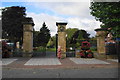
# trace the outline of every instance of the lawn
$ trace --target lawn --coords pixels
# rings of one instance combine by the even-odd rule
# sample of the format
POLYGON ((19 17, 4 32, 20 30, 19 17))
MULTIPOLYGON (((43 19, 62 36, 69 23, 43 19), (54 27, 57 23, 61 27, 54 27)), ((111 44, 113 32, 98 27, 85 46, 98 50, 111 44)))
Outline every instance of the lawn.
POLYGON ((47 48, 46 51, 52 52, 56 52, 56 48, 47 48))

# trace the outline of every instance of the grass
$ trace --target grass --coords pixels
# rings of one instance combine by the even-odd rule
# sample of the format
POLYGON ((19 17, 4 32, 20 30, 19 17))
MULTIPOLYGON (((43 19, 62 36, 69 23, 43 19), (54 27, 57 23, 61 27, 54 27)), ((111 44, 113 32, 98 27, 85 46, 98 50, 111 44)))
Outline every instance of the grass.
POLYGON ((37 49, 33 51, 35 52, 45 52, 47 50, 45 49, 47 48, 43 47, 39 46, 41 47, 35 48, 37 49))
POLYGON ((56 52, 56 48, 51 48, 41 47, 37 47, 39 48, 35 48, 37 49, 33 51, 36 52, 43 52, 47 51, 52 52, 56 52))
POLYGON ((47 48, 46 51, 52 52, 56 52, 56 48, 47 48))

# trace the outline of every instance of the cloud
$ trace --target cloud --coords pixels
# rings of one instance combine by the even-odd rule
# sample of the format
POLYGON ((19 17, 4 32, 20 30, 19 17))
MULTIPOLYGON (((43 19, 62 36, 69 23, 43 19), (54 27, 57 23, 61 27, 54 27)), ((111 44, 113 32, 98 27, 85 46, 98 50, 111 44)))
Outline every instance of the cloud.
POLYGON ((32 17, 34 21, 35 25, 34 27, 36 31, 39 31, 42 26, 42 25, 44 21, 50 30, 52 35, 53 37, 57 32, 57 28, 56 23, 57 21, 61 21, 64 19, 59 17, 48 15, 49 14, 40 13, 42 14, 28 13, 27 14, 28 17, 32 17))
POLYGON ((92 1, 97 2, 119 2, 119 0, 3 0, 0 2, 91 2, 89 1, 94 2, 92 1))
POLYGON ((55 12, 62 15, 68 15, 68 16, 83 16, 83 17, 87 17, 89 15, 89 3, 88 2, 79 2, 77 3, 75 2, 75 3, 64 3, 64 4, 62 3, 55 4, 52 6, 53 8, 51 8, 55 12), (54 7, 53 7, 54 6, 54 7))
POLYGON ((79 16, 86 17, 90 17, 90 12, 89 5, 90 7, 90 2, 35 2, 33 3, 27 3, 26 5, 34 6, 36 8, 42 8, 46 10, 48 10, 58 15, 69 16, 79 16))
POLYGON ((28 12, 28 16, 34 17, 33 18, 33 19, 35 23, 35 30, 39 30, 41 27, 44 21, 45 23, 46 21, 46 25, 48 25, 48 27, 51 31, 52 36, 56 34, 57 33, 57 29, 56 22, 59 21, 63 21, 68 22, 67 27, 68 28, 76 28, 83 29, 87 31, 92 35, 90 36, 95 36, 95 32, 94 29, 99 28, 101 23, 100 22, 95 20, 93 16, 90 15, 90 8, 89 10, 90 3, 86 2, 77 2, 79 3, 73 2, 66 2, 68 3, 63 2, 57 3, 59 2, 50 2, 52 3, 44 2, 40 3, 27 3, 27 5, 34 6, 36 8, 40 8, 44 10, 47 10, 48 12, 37 13, 33 12, 35 13, 28 12), (50 14, 50 12, 48 11, 50 11, 55 14, 50 14))
POLYGON ((51 31, 51 35, 53 36, 57 33, 57 29, 56 22, 59 21, 67 21, 68 22, 67 27, 68 28, 76 28, 83 29, 87 31, 92 35, 90 36, 94 36, 95 34, 95 33, 94 29, 98 28, 101 23, 97 21, 94 20, 96 19, 88 19, 86 18, 82 19, 77 17, 73 18, 66 18, 53 16, 46 14, 43 13, 39 14, 31 13, 26 14, 28 15, 28 16, 33 18, 35 24, 34 29, 35 27, 35 30, 39 31, 42 26, 43 22, 46 22, 46 24, 50 30, 51 31))
POLYGON ((0 9, 0 19, 1 21, 1 17, 2 13, 1 14, 2 11, 0 9))
MULTIPOLYGON (((5 7, 0 7, 0 19, 1 21, 2 11, 1 9, 5 7)), ((0 5, 1 5, 1 4, 0 3, 0 5)))
MULTIPOLYGON (((90 2, 90 0, 24 0, 26 2, 90 2)), ((22 0, 22 1, 23 1, 23 0, 22 0)))
POLYGON ((95 20, 96 19, 90 19, 86 18, 82 19, 77 17, 75 18, 68 18, 68 26, 67 24, 68 28, 77 28, 86 30, 86 31, 92 35, 89 36, 95 36, 95 32, 94 29, 99 28, 101 23, 100 22, 95 20))
POLYGON ((89 0, 2 0, 2 2, 87 2, 91 0, 89 0))

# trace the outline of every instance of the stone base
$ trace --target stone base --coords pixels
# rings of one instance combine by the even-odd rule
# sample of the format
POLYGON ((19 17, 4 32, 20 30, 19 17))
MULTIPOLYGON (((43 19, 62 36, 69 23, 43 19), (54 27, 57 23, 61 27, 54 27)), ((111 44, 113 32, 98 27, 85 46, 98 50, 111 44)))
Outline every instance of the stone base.
POLYGON ((61 58, 63 59, 66 58, 66 54, 61 54, 61 58))
POLYGON ((98 53, 93 53, 95 59, 96 58, 98 57, 98 53))
POLYGON ((81 52, 76 52, 75 57, 77 58, 81 58, 80 53, 81 52))
POLYGON ((81 58, 80 55, 76 55, 75 57, 77 58, 81 58))
POLYGON ((107 56, 104 54, 102 54, 94 53, 94 58, 101 59, 107 59, 107 56))
POLYGON ((118 55, 107 55, 107 59, 118 59, 118 55))
POLYGON ((24 52, 23 57, 27 57, 31 58, 32 56, 32 54, 25 53, 24 52))
POLYGON ((107 56, 102 54, 103 55, 99 55, 99 59, 107 59, 107 56))

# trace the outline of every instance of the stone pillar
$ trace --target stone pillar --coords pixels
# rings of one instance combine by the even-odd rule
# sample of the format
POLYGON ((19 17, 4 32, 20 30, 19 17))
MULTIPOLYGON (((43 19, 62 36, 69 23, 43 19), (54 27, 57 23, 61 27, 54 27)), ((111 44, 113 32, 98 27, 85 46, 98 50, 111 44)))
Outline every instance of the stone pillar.
POLYGON ((31 57, 32 55, 32 53, 31 53, 33 50, 33 28, 34 24, 32 18, 26 18, 26 19, 23 23, 23 53, 24 51, 23 57, 31 57))
POLYGON ((61 48, 61 54, 62 58, 65 58, 66 56, 66 27, 67 23, 63 22, 56 22, 56 24, 58 27, 58 46, 62 47, 61 48))
POLYGON ((106 53, 105 48, 105 38, 107 34, 107 30, 105 29, 99 28, 101 29, 96 29, 94 30, 98 33, 96 33, 97 41, 97 51, 99 55, 98 58, 101 58, 106 59, 106 56, 105 51, 106 53))

